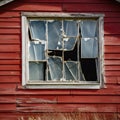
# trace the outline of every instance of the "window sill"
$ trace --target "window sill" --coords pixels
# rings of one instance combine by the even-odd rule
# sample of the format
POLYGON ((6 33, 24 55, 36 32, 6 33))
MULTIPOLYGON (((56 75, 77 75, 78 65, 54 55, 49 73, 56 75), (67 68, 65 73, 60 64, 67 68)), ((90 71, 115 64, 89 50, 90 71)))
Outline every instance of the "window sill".
POLYGON ((87 81, 83 82, 83 81, 79 83, 75 82, 67 83, 68 82, 62 83, 55 82, 51 83, 52 82, 48 83, 43 82, 39 83, 41 82, 38 83, 36 83, 34 82, 35 83, 30 82, 25 85, 24 88, 27 89, 100 89, 101 87, 100 83, 96 82, 85 82, 87 81))

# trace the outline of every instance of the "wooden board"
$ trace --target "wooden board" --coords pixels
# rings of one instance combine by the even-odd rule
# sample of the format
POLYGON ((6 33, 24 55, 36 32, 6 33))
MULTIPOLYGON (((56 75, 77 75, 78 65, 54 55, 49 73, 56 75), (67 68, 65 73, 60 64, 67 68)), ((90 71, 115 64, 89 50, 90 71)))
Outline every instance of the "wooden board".
MULTIPOLYGON (((77 4, 82 3, 87 3, 85 4, 90 3, 116 3, 114 1, 110 1, 106 0, 103 1, 99 0, 88 0, 90 1, 86 0, 73 0, 75 1, 71 0, 49 0, 51 1, 47 0, 39 0, 41 1, 36 0, 32 1, 34 0, 24 0, 24 2, 28 2, 37 3, 79 3, 77 4)), ((17 0, 17 2, 20 2, 20 0, 17 0)))
POLYGON ((105 53, 120 53, 120 46, 119 45, 115 46, 111 45, 112 46, 105 46, 105 53))
POLYGON ((6 60, 0 60, 0 65, 4 65, 8 64, 9 65, 17 65, 15 64, 20 65, 21 63, 21 61, 19 60, 14 59, 12 60, 8 60, 4 59, 6 60))
POLYGON ((119 34, 117 35, 105 35, 104 40, 104 44, 107 45, 120 45, 120 35, 119 34))
POLYGON ((3 76, 7 75, 6 76, 6 78, 8 74, 10 76, 21 75, 21 72, 20 71, 16 71, 12 70, 7 71, 3 70, 5 71, 0 71, 0 75, 3 76))
POLYGON ((13 75, 15 76, 7 75, 3 75, 1 76, 0 77, 0 83, 16 83, 20 82, 21 78, 22 77, 18 76, 13 75))
POLYGON ((115 13, 115 11, 118 12, 120 11, 119 6, 118 4, 114 5, 116 4, 91 4, 93 3, 89 4, 77 4, 73 3, 75 4, 63 4, 63 10, 69 12, 96 12, 94 11, 99 12, 104 12, 102 11, 106 12, 104 11, 109 12, 107 11, 112 12, 114 11, 115 13))
POLYGON ((0 60, 10 60, 8 59, 18 60, 16 59, 20 60, 21 56, 19 52, 14 52, 16 53, 12 52, 14 53, 0 53, 0 60))
POLYGON ((117 53, 112 54, 114 53, 106 53, 108 54, 104 54, 104 59, 109 60, 119 60, 120 58, 120 53, 115 54, 117 53))
POLYGON ((105 111, 104 112, 104 113, 107 112, 117 112, 117 105, 115 104, 19 104, 18 108, 17 106, 17 111, 20 112, 26 113, 30 112, 32 113, 37 112, 35 113, 44 112, 99 112, 97 113, 105 111))
POLYGON ((0 52, 14 52, 17 51, 15 52, 20 52, 20 45, 0 45, 0 52))

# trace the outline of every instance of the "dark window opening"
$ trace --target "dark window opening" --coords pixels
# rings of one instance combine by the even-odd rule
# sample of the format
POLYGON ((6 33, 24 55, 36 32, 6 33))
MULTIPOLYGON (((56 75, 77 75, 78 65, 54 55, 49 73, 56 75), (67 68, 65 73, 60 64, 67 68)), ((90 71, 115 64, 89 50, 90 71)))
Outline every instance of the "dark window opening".
POLYGON ((96 65, 96 60, 94 59, 82 59, 80 60, 81 64, 82 71, 87 82, 88 81, 96 81, 97 79, 97 74, 96 70, 97 72, 96 65))
POLYGON ((78 54, 77 56, 78 50, 78 44, 76 42, 74 49, 69 51, 64 51, 64 60, 67 61, 67 60, 72 61, 77 61, 78 59, 78 54))
POLYGON ((58 50, 49 50, 48 53, 49 56, 57 56, 62 57, 62 51, 58 50))

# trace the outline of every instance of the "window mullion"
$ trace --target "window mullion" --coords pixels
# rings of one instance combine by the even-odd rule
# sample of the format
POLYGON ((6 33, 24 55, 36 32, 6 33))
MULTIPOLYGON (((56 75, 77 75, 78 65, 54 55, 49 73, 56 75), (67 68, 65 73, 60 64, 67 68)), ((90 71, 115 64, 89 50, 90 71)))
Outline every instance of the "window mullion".
POLYGON ((45 69, 46 75, 46 81, 48 81, 48 70, 49 72, 48 63, 48 22, 47 20, 45 25, 46 31, 46 35, 45 33, 46 38, 45 51, 45 56, 47 61, 46 62, 46 71, 45 69))
POLYGON ((64 64, 65 66, 64 55, 64 21, 62 19, 61 23, 62 21, 62 32, 61 30, 62 34, 61 36, 63 37, 61 37, 62 41, 62 63, 63 65, 62 68, 63 66, 62 70, 63 68, 62 73, 63 75, 62 80, 66 79, 65 78, 65 68, 64 64))
POLYGON ((77 21, 78 23, 77 22, 78 26, 78 30, 77 43, 77 52, 78 50, 77 55, 77 57, 78 61, 77 59, 78 63, 78 82, 80 79, 80 68, 81 70, 80 63, 80 57, 79 52, 80 54, 80 47, 79 49, 80 45, 80 29, 79 31, 80 28, 79 21, 77 21))

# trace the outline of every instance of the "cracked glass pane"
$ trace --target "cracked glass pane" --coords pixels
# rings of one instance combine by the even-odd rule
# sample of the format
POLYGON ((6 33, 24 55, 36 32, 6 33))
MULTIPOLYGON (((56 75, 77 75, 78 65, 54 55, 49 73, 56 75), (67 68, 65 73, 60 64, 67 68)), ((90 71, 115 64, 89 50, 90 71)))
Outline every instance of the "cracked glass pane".
POLYGON ((66 38, 62 39, 64 40, 64 50, 67 50, 65 51, 69 50, 73 50, 75 46, 77 39, 72 37, 70 38, 66 38))
POLYGON ((94 58, 98 57, 98 44, 96 39, 90 38, 82 38, 81 41, 81 57, 84 58, 94 58))
POLYGON ((77 21, 72 21, 74 20, 70 21, 64 21, 64 37, 69 36, 77 36, 78 34, 78 30, 77 21))
POLYGON ((67 62, 65 62, 65 79, 68 80, 78 80, 78 70, 79 72, 78 67, 78 63, 77 62, 69 61, 67 62))
POLYGON ((56 80, 61 80, 63 76, 62 72, 63 68, 62 65, 63 67, 62 61, 60 57, 49 57, 48 60, 49 69, 50 73, 50 77, 53 81, 56 80))
POLYGON ((35 42, 30 42, 29 51, 30 51, 29 54, 30 52, 29 56, 29 60, 32 60, 30 61, 35 60, 44 60, 45 58, 45 44, 41 44, 38 42, 33 41, 35 42))
POLYGON ((48 22, 48 50, 58 50, 62 49, 62 40, 61 36, 62 22, 60 21, 50 21, 52 22, 48 22))
POLYGON ((49 72, 48 70, 48 80, 51 80, 50 70, 49 72))
POLYGON ((45 36, 45 30, 46 32, 45 27, 45 22, 43 21, 38 21, 40 20, 34 21, 32 20, 28 23, 30 23, 30 27, 31 37, 33 40, 45 40, 46 39, 45 36))
POLYGON ((84 20, 80 22, 81 32, 82 38, 87 38, 96 37, 97 35, 96 36, 97 30, 97 21, 93 20, 84 20))
POLYGON ((80 23, 81 31, 82 38, 81 41, 81 58, 94 58, 98 57, 98 42, 96 32, 97 34, 97 21, 93 20, 85 20, 80 23))
POLYGON ((44 76, 45 73, 44 71, 45 67, 44 69, 45 63, 43 63, 37 62, 39 63, 35 62, 29 62, 29 79, 32 80, 44 80, 45 78, 45 74, 44 76))

